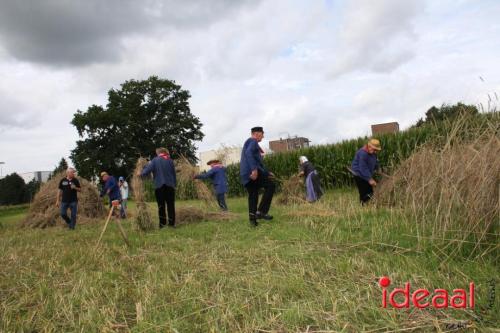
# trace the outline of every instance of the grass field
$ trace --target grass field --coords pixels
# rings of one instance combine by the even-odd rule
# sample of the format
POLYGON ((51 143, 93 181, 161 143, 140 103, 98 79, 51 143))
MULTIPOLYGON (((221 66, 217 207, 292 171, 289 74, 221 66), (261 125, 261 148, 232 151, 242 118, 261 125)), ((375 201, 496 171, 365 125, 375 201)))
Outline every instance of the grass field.
MULTIPOLYGON (((415 225, 398 211, 359 207, 353 190, 330 191, 320 206, 290 207, 273 207, 274 220, 253 229, 248 226, 245 199, 229 199, 230 210, 239 213, 239 218, 229 222, 205 222, 144 234, 135 230, 132 219, 124 222, 132 247, 125 247, 114 223, 109 227, 99 250, 93 250, 103 225, 78 225, 75 232, 61 227, 39 230, 17 228, 27 208, 0 211, 0 331, 6 332, 308 332, 448 332, 465 325, 467 331, 500 332, 499 298, 494 299, 493 287, 500 273, 497 251, 473 260, 462 257, 450 257, 431 242, 417 243, 415 225), (444 289, 466 288, 472 280, 476 285, 476 306, 475 310, 435 309, 385 309, 381 307, 382 293, 377 281, 380 276, 389 276, 393 282, 391 287, 401 287, 409 280, 413 288, 444 289)), ((196 202, 181 202, 177 205, 196 205, 196 202)), ((156 218, 155 206, 150 204, 156 218)))

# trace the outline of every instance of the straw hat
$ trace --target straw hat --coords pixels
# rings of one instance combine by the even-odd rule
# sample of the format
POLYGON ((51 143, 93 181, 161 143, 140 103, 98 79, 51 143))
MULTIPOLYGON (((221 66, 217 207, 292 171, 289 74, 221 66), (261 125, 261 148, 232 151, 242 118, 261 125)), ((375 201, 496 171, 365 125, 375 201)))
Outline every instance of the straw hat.
POLYGON ((378 151, 382 150, 380 143, 381 142, 377 139, 371 139, 368 141, 368 145, 372 148, 378 151))
POLYGON ((207 165, 210 165, 214 163, 220 163, 220 160, 216 159, 211 159, 213 160, 209 160, 207 163, 207 165))

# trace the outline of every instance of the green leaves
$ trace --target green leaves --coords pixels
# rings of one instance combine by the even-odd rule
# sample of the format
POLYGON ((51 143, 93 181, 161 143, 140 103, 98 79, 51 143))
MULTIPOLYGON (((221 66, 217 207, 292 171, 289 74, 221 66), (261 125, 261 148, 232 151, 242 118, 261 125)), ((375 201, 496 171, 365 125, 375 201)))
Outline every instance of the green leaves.
POLYGON ((131 80, 122 84, 120 89, 111 89, 108 93, 108 103, 106 107, 94 105, 90 106, 85 112, 78 110, 71 123, 75 126, 81 139, 77 141, 76 148, 72 151, 71 156, 80 175, 89 179, 93 178, 101 171, 105 170, 117 176, 127 176, 131 174, 138 157, 153 157, 157 147, 166 147, 174 158, 182 154, 192 161, 196 160, 194 141, 200 141, 204 136, 201 130, 202 125, 199 119, 191 113, 189 103, 190 93, 182 88, 173 81, 152 76, 146 80, 141 81, 131 80))

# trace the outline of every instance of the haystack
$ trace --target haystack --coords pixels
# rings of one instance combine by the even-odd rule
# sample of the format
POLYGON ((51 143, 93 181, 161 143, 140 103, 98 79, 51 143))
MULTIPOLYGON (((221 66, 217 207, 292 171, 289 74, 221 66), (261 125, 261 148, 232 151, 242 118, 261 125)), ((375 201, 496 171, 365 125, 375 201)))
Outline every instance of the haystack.
POLYGON ((278 204, 283 205, 303 204, 307 202, 305 196, 305 188, 303 180, 300 176, 296 175, 292 175, 292 176, 282 182, 281 187, 281 192, 276 200, 278 204))
MULTIPOLYGON (((439 238, 444 239, 451 234, 455 239, 459 238, 463 240, 472 238, 477 244, 490 234, 500 221, 500 205, 499 196, 500 174, 500 154, 499 123, 497 122, 475 133, 475 141, 461 141, 459 137, 450 138, 444 147, 437 147, 427 146, 414 153, 398 167, 392 175, 380 183, 375 192, 375 202, 380 205, 389 205, 404 208, 422 225, 430 225, 432 239, 439 238)), ((454 133, 461 133, 457 129, 454 133)))
POLYGON ((178 175, 180 181, 186 184, 190 182, 194 182, 194 185, 197 198, 203 202, 207 207, 213 208, 217 207, 215 198, 212 192, 208 187, 203 181, 193 181, 193 178, 198 174, 198 168, 192 165, 186 157, 181 156, 177 163, 178 175))
MULTIPOLYGON (((65 177, 65 173, 63 172, 56 175, 50 180, 42 185, 39 191, 35 196, 33 201, 30 206, 28 214, 21 223, 22 226, 37 228, 44 228, 59 225, 66 225, 60 216, 60 209, 54 205, 60 180, 65 177)), ((87 223, 97 222, 106 216, 106 210, 99 196, 98 189, 91 183, 82 177, 77 177, 80 182, 81 190, 78 194, 78 206, 77 225, 87 223)))
POLYGON ((132 179, 132 183, 133 195, 136 205, 136 215, 134 220, 139 230, 147 231, 155 229, 155 228, 148 206, 145 200, 145 194, 143 178, 139 174, 144 168, 148 162, 145 158, 139 158, 136 165, 132 179))

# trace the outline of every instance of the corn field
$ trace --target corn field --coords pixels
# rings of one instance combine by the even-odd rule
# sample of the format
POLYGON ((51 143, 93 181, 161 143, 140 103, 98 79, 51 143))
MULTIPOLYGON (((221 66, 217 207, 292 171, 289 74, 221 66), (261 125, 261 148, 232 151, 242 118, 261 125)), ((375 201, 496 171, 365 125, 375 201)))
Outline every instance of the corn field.
MULTIPOLYGON (((355 139, 347 140, 329 145, 314 146, 289 152, 279 153, 266 156, 264 160, 266 167, 276 175, 278 179, 286 179, 299 171, 298 157, 302 155, 307 156, 319 172, 323 188, 327 189, 351 186, 353 185, 353 179, 347 168, 351 163, 356 151, 366 143, 369 137, 360 137, 355 139)), ((444 145, 448 133, 452 127, 452 122, 443 121, 437 124, 413 128, 394 134, 385 134, 376 137, 381 141, 383 149, 378 155, 380 165, 385 173, 389 173, 403 161, 416 151, 418 147, 428 143, 435 145, 444 145)), ((229 190, 229 196, 240 196, 246 193, 239 179, 239 164, 234 164, 227 167, 229 190)), ((491 119, 498 119, 498 112, 476 115, 467 126, 487 126, 491 119)), ((472 132, 464 128, 460 135, 466 139, 472 132)))

